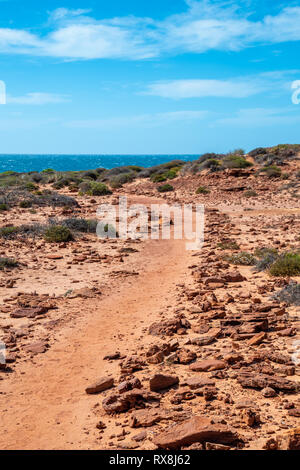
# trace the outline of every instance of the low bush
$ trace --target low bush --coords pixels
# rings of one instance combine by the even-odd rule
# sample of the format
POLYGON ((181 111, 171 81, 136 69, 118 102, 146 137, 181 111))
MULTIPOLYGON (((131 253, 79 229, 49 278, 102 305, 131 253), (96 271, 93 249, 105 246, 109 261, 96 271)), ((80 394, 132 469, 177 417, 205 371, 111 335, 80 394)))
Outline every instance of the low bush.
POLYGON ((269 178, 277 178, 281 177, 282 172, 280 168, 278 166, 274 165, 270 165, 261 169, 260 171, 264 173, 269 178))
POLYGON ((6 267, 6 269, 10 269, 14 268, 18 266, 18 262, 15 259, 11 258, 0 257, 0 270, 4 270, 6 267))
POLYGON ((256 248, 254 254, 256 257, 261 259, 270 254, 275 255, 273 256, 278 256, 278 251, 276 248, 270 247, 263 247, 259 248, 256 248))
POLYGON ((43 174, 51 174, 55 173, 55 170, 50 168, 46 169, 45 169, 40 172, 43 174))
POLYGON ((86 189, 87 190, 83 190, 84 193, 93 196, 100 196, 111 195, 112 193, 106 185, 102 183, 94 182, 90 182, 92 183, 89 183, 86 189))
POLYGON ((0 212, 4 212, 9 210, 9 206, 5 203, 0 203, 0 212))
POLYGON ((53 225, 46 229, 45 233, 44 234, 44 239, 48 242, 55 242, 53 243, 66 242, 71 241, 73 238, 71 231, 66 227, 61 225, 53 225))
POLYGON ((292 282, 286 286, 281 290, 276 293, 272 296, 272 299, 282 302, 284 302, 290 305, 300 306, 300 284, 299 284, 295 282, 292 282))
POLYGON ((269 270, 270 276, 281 277, 295 276, 300 275, 300 253, 285 253, 278 258, 271 266, 269 270))
POLYGON ((247 168, 252 166, 252 163, 247 160, 241 155, 239 155, 235 153, 231 153, 231 154, 226 155, 222 163, 222 167, 230 169, 239 168, 244 169, 242 168, 247 168))
POLYGON ((24 200, 20 202, 19 205, 20 208, 28 208, 32 207, 32 205, 31 201, 27 200, 24 200))
POLYGON ((257 197, 258 195, 259 194, 255 191, 253 190, 248 190, 244 192, 243 195, 245 197, 249 198, 253 197, 257 197))
POLYGON ((0 238, 4 238, 7 239, 11 238, 18 232, 18 228, 13 226, 9 226, 11 227, 1 227, 0 230, 0 238))
POLYGON ((169 184, 165 184, 165 185, 160 186, 157 188, 158 192, 163 193, 174 191, 174 187, 169 184))
POLYGON ((270 268, 274 263, 277 259, 279 255, 277 250, 275 248, 271 247, 260 247, 262 248, 257 248, 254 253, 255 257, 259 258, 256 263, 255 268, 256 271, 261 272, 266 270, 270 268))
POLYGON ((225 241, 218 243, 217 247, 220 249, 225 250, 238 250, 240 248, 236 241, 225 241))
POLYGON ((111 179, 109 183, 111 187, 111 188, 116 189, 120 188, 125 184, 134 181, 135 177, 136 177, 135 173, 131 172, 133 173, 127 173, 116 176, 111 179))
POLYGON ((196 194, 203 194, 205 195, 210 193, 210 190, 207 188, 203 186, 201 186, 196 190, 196 194))
POLYGON ((92 219, 72 218, 61 220, 60 223, 62 226, 66 227, 72 231, 74 231, 86 233, 95 233, 96 231, 97 226, 98 222, 96 219, 92 219))
POLYGON ((220 161, 214 158, 209 158, 201 163, 199 169, 200 171, 205 169, 209 169, 213 172, 214 172, 221 169, 221 165, 220 161))
POLYGON ((241 252, 239 253, 233 254, 224 258, 227 261, 232 264, 237 265, 247 266, 251 266, 255 265, 257 261, 255 257, 250 253, 246 252, 241 252))

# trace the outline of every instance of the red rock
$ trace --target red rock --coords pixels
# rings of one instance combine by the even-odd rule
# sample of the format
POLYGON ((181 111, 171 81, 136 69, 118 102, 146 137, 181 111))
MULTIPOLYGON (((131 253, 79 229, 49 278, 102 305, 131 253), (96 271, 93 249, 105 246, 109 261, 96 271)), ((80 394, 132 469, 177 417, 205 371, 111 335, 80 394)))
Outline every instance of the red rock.
POLYGON ((189 366, 190 369, 196 372, 206 372, 224 369, 226 368, 226 364, 224 361, 213 359, 209 359, 207 360, 199 361, 194 363, 189 366))
POLYGON ((48 311, 48 308, 46 307, 36 307, 34 308, 24 308, 18 309, 11 313, 10 316, 13 318, 26 318, 24 317, 30 318, 34 318, 37 316, 42 315, 48 311))
POLYGON ((105 358, 102 359, 107 360, 117 360, 121 358, 121 355, 119 351, 111 353, 110 353, 103 357, 105 358))
POLYGON ((245 281, 246 279, 237 271, 233 272, 231 272, 225 275, 224 278, 226 282, 234 283, 239 282, 245 281))
POLYGON ((291 416, 300 418, 300 408, 296 408, 289 410, 288 414, 291 416))
POLYGON ((261 333, 256 334, 251 338, 248 341, 248 345, 251 346, 259 345, 266 337, 266 333, 265 332, 261 332, 261 333))
POLYGON ((179 363, 182 364, 188 364, 190 363, 197 358, 197 357, 196 353, 187 349, 183 348, 184 349, 179 350, 177 354, 177 358, 179 363))
POLYGON ((100 393, 110 388, 114 385, 114 379, 109 377, 102 377, 95 383, 86 388, 86 393, 89 394, 95 394, 100 393))
POLYGON ((28 345, 24 347, 24 351, 27 352, 34 354, 38 354, 45 353, 48 347, 47 343, 41 341, 39 342, 33 343, 28 345))
POLYGON ((195 443, 208 441, 213 443, 228 444, 232 444, 238 441, 238 435, 223 424, 212 424, 210 419, 205 417, 195 416, 162 432, 153 439, 154 444, 159 448, 168 449, 178 449, 184 446, 188 446, 195 443))
POLYGON ((213 386, 215 385, 215 381, 207 378, 205 377, 193 377, 195 378, 190 378, 186 380, 185 379, 184 385, 186 384, 191 390, 195 390, 199 389, 203 387, 209 386, 213 386))
POLYGON ((136 442, 140 442, 146 439, 147 437, 147 432, 145 431, 143 431, 138 434, 132 437, 132 439, 136 441, 136 442))
POLYGON ((150 390, 156 392, 170 387, 179 383, 179 378, 176 376, 170 376, 162 374, 155 374, 150 380, 150 390))
POLYGON ((262 393, 262 395, 266 398, 271 398, 276 396, 277 395, 274 389, 270 387, 267 387, 263 389, 261 393, 262 393))
POLYGON ((135 407, 136 405, 141 406, 145 406, 145 402, 158 401, 160 400, 160 396, 158 394, 149 392, 143 389, 134 389, 120 395, 115 393, 109 396, 103 400, 102 405, 104 410, 109 414, 119 413, 128 411, 130 409, 135 407))
POLYGON ((291 336, 295 336, 297 332, 298 331, 294 328, 289 328, 282 330, 278 332, 278 335, 281 336, 287 336, 287 337, 291 336))
POLYGON ((245 388, 262 389, 269 387, 277 391, 281 391, 291 393, 297 392, 299 388, 298 384, 280 377, 266 375, 266 374, 242 374, 237 377, 238 382, 245 388))
POLYGON ((131 416, 131 420, 130 424, 132 428, 146 427, 150 427, 159 422, 168 419, 172 419, 172 413, 166 411, 166 410, 159 408, 155 408, 151 409, 141 410, 134 411, 131 416))
POLYGON ((142 387, 142 385, 139 379, 137 378, 133 378, 133 379, 125 381, 119 384, 117 388, 118 388, 118 392, 121 394, 134 389, 141 389, 142 387))
POLYGON ((52 260, 56 260, 63 259, 63 255, 57 254, 49 254, 51 255, 47 255, 46 258, 52 260))

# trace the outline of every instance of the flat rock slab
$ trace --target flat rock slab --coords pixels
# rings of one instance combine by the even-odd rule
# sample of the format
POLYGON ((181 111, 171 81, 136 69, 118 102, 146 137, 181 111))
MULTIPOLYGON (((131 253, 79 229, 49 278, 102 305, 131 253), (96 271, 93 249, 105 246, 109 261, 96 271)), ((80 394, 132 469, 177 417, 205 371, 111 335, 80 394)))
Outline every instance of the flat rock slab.
POLYGON ((46 307, 34 307, 32 308, 21 308, 16 310, 9 315, 13 318, 34 318, 37 316, 45 314, 48 310, 48 308, 46 307))
POLYGON ((245 388, 262 389, 269 387, 277 391, 280 391, 288 393, 294 393, 300 390, 300 384, 295 382, 290 381, 281 377, 275 376, 270 376, 265 374, 251 375, 245 375, 241 374, 237 379, 241 386, 245 388))
POLYGON ((100 393, 113 387, 114 383, 114 379, 109 377, 102 377, 95 383, 86 388, 86 393, 89 394, 95 394, 100 393))
POLYGON ((150 379, 150 390, 154 392, 155 392, 166 389, 170 387, 179 383, 179 378, 175 376, 171 376, 162 374, 156 374, 151 378, 150 379))
POLYGON ((189 378, 186 380, 185 380, 183 385, 187 385, 191 390, 196 390, 200 388, 206 387, 210 387, 215 386, 215 381, 211 379, 209 379, 205 377, 192 377, 194 378, 189 378))
POLYGON ((206 442, 224 444, 233 444, 239 440, 238 434, 230 430, 226 425, 220 424, 212 424, 210 419, 205 417, 195 416, 192 418, 172 427, 156 436, 153 441, 158 448, 167 449, 178 449, 184 446, 188 446, 197 443, 206 442))
POLYGON ((190 365, 189 367, 192 371, 199 372, 207 372, 212 371, 221 370, 226 368, 226 364, 224 361, 212 359, 207 359, 209 360, 198 361, 190 365))
POLYGON ((28 345, 24 347, 24 351, 27 352, 34 354, 40 354, 45 353, 48 348, 48 344, 42 341, 34 343, 28 345))

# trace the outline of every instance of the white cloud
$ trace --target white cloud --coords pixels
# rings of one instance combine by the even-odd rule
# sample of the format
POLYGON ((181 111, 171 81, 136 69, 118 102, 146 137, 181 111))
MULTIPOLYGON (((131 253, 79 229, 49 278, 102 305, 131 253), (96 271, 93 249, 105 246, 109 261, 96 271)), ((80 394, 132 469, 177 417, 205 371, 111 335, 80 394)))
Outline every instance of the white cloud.
POLYGON ((183 98, 208 97, 221 97, 242 98, 257 94, 264 89, 259 84, 252 81, 230 80, 220 80, 194 79, 192 80, 177 80, 166 82, 159 82, 149 85, 148 89, 145 93, 150 95, 154 95, 166 98, 180 99, 183 98))
POLYGON ((174 99, 215 97, 224 98, 246 98, 266 91, 277 93, 281 91, 285 91, 290 90, 291 82, 300 71, 298 70, 282 70, 280 71, 272 71, 251 76, 238 77, 226 80, 208 79, 192 79, 172 80, 161 82, 155 82, 150 84, 142 94, 157 96, 174 99))
POLYGON ((296 125, 300 123, 300 117, 296 106, 288 108, 254 108, 242 109, 230 117, 224 117, 215 121, 215 125, 218 125, 222 127, 227 126, 238 128, 244 128, 248 129, 257 127, 258 128, 270 126, 296 125))
POLYGON ((37 92, 32 92, 34 93, 29 93, 23 96, 15 97, 8 95, 7 98, 7 104, 33 105, 37 105, 52 104, 66 102, 70 100, 64 95, 47 93, 37 92))
POLYGON ((194 120, 202 120, 208 115, 207 111, 198 110, 200 111, 181 111, 158 113, 137 115, 133 116, 115 117, 104 119, 81 120, 71 121, 66 123, 65 126, 71 128, 101 129, 106 129, 135 126, 140 125, 150 127, 154 127, 175 122, 194 120))
MULTIPOLYGON (((96 19, 88 15, 91 10, 81 9, 72 10, 60 8, 49 14, 49 24, 52 30, 45 35, 40 35, 23 30, 0 28, 0 53, 29 54, 39 56, 59 57, 65 59, 119 58, 137 60, 157 57, 163 54, 178 54, 186 52, 201 53, 210 50, 219 50, 234 51, 261 44, 274 44, 283 42, 300 40, 300 6, 283 7, 276 15, 269 15, 255 21, 246 10, 235 6, 234 2, 217 0, 187 0, 187 10, 184 14, 173 15, 161 21, 148 18, 127 17, 104 19, 96 19)), ((248 2, 240 2, 245 6, 248 2)))

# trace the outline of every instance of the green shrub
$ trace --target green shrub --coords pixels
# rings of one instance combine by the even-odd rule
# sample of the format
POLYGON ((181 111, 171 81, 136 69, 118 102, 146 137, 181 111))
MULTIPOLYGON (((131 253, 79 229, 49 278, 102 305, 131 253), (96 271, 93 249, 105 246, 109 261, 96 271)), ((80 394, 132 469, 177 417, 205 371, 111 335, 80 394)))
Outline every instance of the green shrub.
POLYGON ((254 253, 255 257, 259 258, 256 263, 255 268, 255 270, 259 272, 264 271, 268 269, 272 266, 279 256, 278 252, 275 248, 271 247, 264 247, 260 248, 257 248, 254 253))
POLYGON ((226 155, 222 163, 223 167, 228 169, 241 168, 241 169, 246 168, 252 166, 252 163, 246 160, 243 156, 232 153, 234 154, 230 154, 226 155))
POLYGON ((10 237, 18 232, 18 227, 11 226, 9 227, 4 227, 0 228, 0 238, 10 238, 10 237))
POLYGON ((26 182, 28 183, 25 183, 23 187, 24 187, 25 190, 30 191, 30 192, 35 191, 39 189, 35 184, 31 182, 26 182))
POLYGON ((259 248, 256 248, 254 254, 256 257, 261 259, 270 254, 275 255, 273 256, 278 256, 278 251, 276 248, 270 247, 263 247, 259 248))
POLYGON ((19 181, 17 177, 13 175, 12 176, 8 176, 0 179, 0 186, 4 188, 15 186, 17 185, 19 181))
POLYGON ((243 195, 245 197, 249 198, 253 197, 257 197, 258 195, 259 194, 255 191, 253 190, 248 190, 244 192, 243 195))
POLYGON ((19 207, 22 208, 30 208, 32 205, 31 201, 27 200, 23 200, 25 201, 21 201, 19 204, 19 207))
POLYGON ((160 186, 157 188, 158 192, 163 193, 174 191, 174 187, 169 184, 165 184, 165 185, 160 186))
POLYGON ((125 184, 134 181, 136 175, 132 172, 133 173, 127 173, 116 176, 111 179, 109 183, 111 187, 111 188, 115 189, 120 188, 125 184))
POLYGON ((223 242, 218 243, 217 247, 223 250, 238 250, 240 248, 236 241, 225 241, 223 242))
POLYGON ((204 169, 209 169, 214 172, 215 171, 219 170, 221 168, 221 164, 220 161, 214 158, 209 158, 201 163, 200 166, 200 171, 204 169))
POLYGON ((0 212, 4 212, 9 210, 9 206, 5 203, 1 203, 0 206, 0 212))
POLYGON ((10 258, 0 257, 0 270, 4 270, 6 268, 10 269, 18 266, 18 262, 14 259, 10 258))
POLYGON ((196 190, 196 194, 209 194, 210 192, 210 190, 208 188, 201 186, 196 190))
POLYGON ((279 291, 272 296, 272 299, 282 302, 284 302, 290 305, 300 306, 300 284, 299 284, 295 282, 292 282, 279 291))
POLYGON ((101 183, 93 182, 91 182, 87 191, 83 191, 87 194, 93 196, 98 196, 111 195, 112 193, 105 184, 101 183))
POLYGON ((281 176, 282 172, 280 168, 278 166, 274 165, 270 165, 261 169, 260 171, 264 173, 270 178, 278 178, 281 176))
POLYGON ((61 221, 60 224, 65 227, 73 231, 81 232, 86 233, 95 233, 96 231, 97 226, 98 222, 96 219, 90 219, 74 218, 70 218, 61 221))
POLYGON ((62 242, 67 242, 72 240, 73 238, 71 231, 66 227, 61 225, 54 225, 46 229, 44 235, 44 239, 48 242, 53 242, 57 243, 62 242))
POLYGON ((42 175, 43 173, 46 174, 50 174, 55 173, 55 170, 50 168, 46 169, 45 169, 41 171, 42 175))
POLYGON ((271 276, 281 277, 294 276, 300 275, 300 253, 285 253, 278 258, 271 266, 269 272, 271 276))
POLYGON ((152 175, 150 179, 151 179, 152 182, 157 183, 163 182, 167 180, 167 178, 166 173, 161 173, 163 174, 156 174, 152 175))
POLYGON ((233 254, 230 256, 226 256, 224 259, 230 263, 236 265, 252 266, 256 264, 256 259, 252 254, 245 252, 241 252, 239 253, 233 254))

